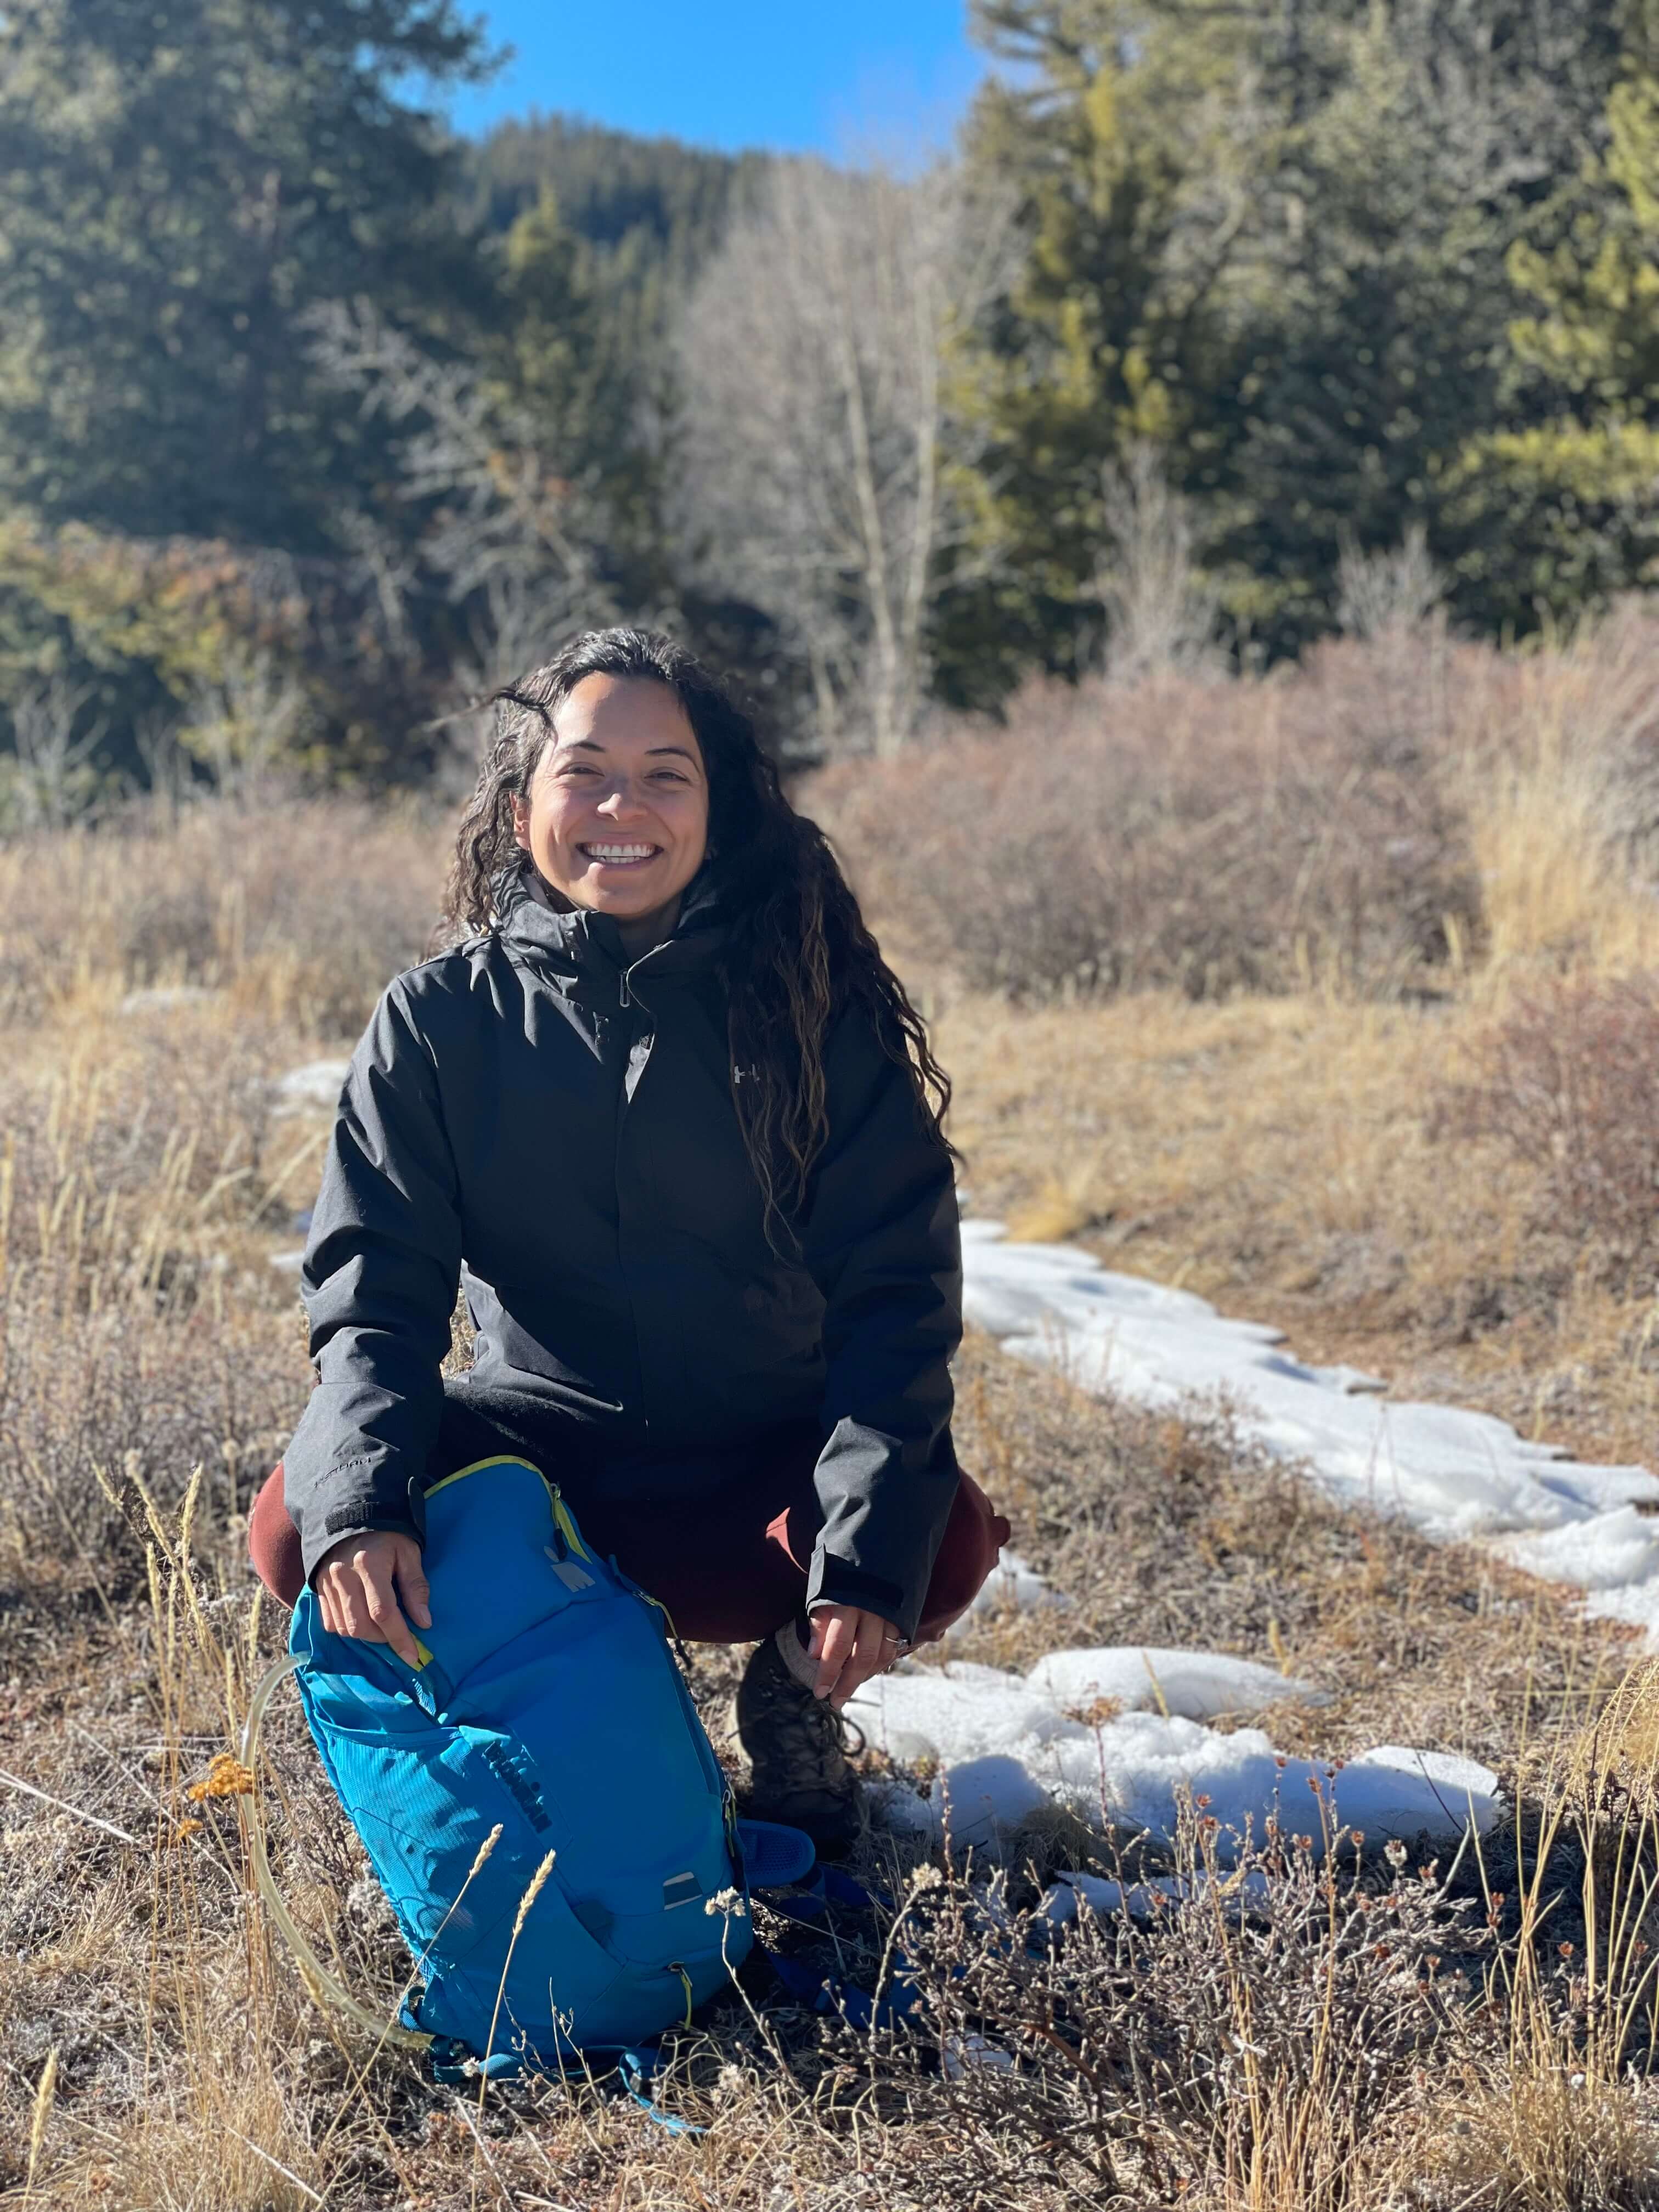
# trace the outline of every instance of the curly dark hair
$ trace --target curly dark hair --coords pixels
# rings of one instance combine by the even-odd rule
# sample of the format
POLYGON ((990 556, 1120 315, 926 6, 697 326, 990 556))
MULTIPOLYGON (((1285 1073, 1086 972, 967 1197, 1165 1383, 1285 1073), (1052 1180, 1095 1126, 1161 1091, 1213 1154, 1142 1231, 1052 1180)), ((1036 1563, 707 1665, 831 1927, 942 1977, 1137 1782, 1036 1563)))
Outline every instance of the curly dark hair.
POLYGON ((709 787, 708 866, 718 887, 727 933, 719 969, 728 1001, 732 1064, 757 1073, 733 1090, 744 1141, 766 1203, 769 1224, 788 1219, 805 1200, 813 1164, 828 1135, 823 1049, 831 1022, 850 1004, 866 1008, 885 1052, 908 1073, 919 1108, 942 1145, 951 1085, 932 1053, 923 1020, 879 951, 822 830, 792 807, 749 714, 694 654, 662 633, 619 627, 588 631, 567 644, 550 661, 495 695, 495 732, 461 823, 444 896, 444 926, 453 937, 495 927, 492 887, 505 869, 524 860, 514 836, 512 799, 524 796, 553 732, 555 709, 585 678, 597 674, 659 683, 675 695, 700 744, 709 787))

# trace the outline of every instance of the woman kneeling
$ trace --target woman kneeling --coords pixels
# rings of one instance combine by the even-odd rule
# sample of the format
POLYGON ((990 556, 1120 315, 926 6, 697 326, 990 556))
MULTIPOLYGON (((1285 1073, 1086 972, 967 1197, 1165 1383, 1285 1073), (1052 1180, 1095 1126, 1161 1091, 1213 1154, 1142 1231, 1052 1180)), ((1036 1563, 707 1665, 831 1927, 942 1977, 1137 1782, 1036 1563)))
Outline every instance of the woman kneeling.
POLYGON ((736 1701, 752 1814, 805 1826, 830 1850, 854 1833, 856 1800, 838 1712, 859 1686, 961 1614, 988 1575, 1008 1528, 954 1460, 948 1364, 962 1329, 959 1237, 951 1154, 940 1127, 950 1090, 904 989, 884 963, 821 831, 792 810, 749 720, 692 657, 657 634, 591 632, 496 699, 497 732, 461 827, 446 905, 453 946, 389 986, 353 1059, 331 1140, 301 1275, 318 1383, 286 1455, 255 1503, 250 1543, 261 1577, 288 1603, 311 1577, 328 1627, 416 1656, 412 1631, 430 1625, 420 1555, 427 1489, 477 1460, 511 1453, 559 1482, 590 1541, 662 1604, 689 1640, 758 1640, 736 1701), (442 1375, 459 1284, 477 1336, 470 1371, 442 1375))

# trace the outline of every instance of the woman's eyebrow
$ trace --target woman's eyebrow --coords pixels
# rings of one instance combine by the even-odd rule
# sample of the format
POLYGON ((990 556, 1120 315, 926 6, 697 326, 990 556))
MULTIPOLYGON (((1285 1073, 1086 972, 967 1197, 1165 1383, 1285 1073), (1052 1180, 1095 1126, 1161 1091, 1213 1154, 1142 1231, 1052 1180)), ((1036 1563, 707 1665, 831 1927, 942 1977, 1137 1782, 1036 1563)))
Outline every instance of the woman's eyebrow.
MULTIPOLYGON (((606 749, 600 742, 592 739, 561 741, 554 749, 560 752, 578 750, 590 750, 603 755, 606 749)), ((697 756, 689 749, 674 744, 647 749, 647 757, 675 754, 698 766, 697 756)))

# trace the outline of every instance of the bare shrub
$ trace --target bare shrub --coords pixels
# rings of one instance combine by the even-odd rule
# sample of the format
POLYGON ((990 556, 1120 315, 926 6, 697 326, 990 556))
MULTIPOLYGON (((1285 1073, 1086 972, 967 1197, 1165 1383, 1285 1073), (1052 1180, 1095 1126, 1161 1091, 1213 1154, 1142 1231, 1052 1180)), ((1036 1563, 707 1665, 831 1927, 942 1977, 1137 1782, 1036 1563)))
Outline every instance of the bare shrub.
POLYGON ((1621 978, 1565 977, 1520 994, 1474 1048, 1476 1072, 1472 1080, 1448 1087, 1435 1122, 1439 1133, 1492 1137, 1536 1172, 1537 1194, 1531 1226, 1552 1247, 1565 1243, 1601 1277, 1628 1291, 1650 1290, 1659 1279, 1659 975, 1643 974, 1621 978))
POLYGON ((1478 889, 1437 770, 1444 719, 1436 653, 1335 644, 1286 679, 1220 687, 1165 677, 1127 688, 1042 686, 1021 695, 1001 734, 958 737, 890 763, 841 763, 814 780, 806 796, 838 838, 877 916, 911 951, 969 984, 1022 999, 1173 985, 1193 997, 1291 989, 1323 979, 1378 996, 1399 993, 1449 956, 1449 925, 1466 945, 1477 931, 1478 889))
POLYGON ((1382 2136, 1413 2106, 1421 2069, 1472 2046, 1468 2002, 1492 1938, 1472 1897, 1450 1894, 1437 1863, 1408 1865, 1407 1846, 1347 1832, 1340 1821, 1336 1789, 1285 1808, 1259 1837, 1222 1829, 1202 1796, 1181 1809, 1170 1873, 1135 1881, 1114 1867, 1111 1910, 1080 1910, 1057 1887, 1034 1910, 1015 1911, 1004 1880, 942 1887, 935 1912, 913 1911, 903 1938, 954 2119, 1005 2181, 1073 2183, 1088 2203, 1111 2203, 1133 2176, 1135 2202, 1172 2203, 1196 2186, 1196 2201, 1297 2207, 1323 2212, 1366 2199, 1365 2176, 1382 2136), (1054 1899, 1069 1917, 1054 1926, 1054 1899))

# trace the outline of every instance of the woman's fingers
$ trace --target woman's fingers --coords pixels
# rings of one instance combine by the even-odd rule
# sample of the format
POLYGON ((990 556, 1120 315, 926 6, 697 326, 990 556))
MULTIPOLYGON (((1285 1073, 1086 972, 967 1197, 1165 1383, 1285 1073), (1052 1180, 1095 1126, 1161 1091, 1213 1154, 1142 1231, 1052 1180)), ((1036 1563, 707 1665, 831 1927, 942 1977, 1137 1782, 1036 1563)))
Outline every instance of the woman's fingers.
POLYGON ((368 1613, 380 1640, 385 1641, 408 1666, 416 1669, 422 1664, 413 1634, 404 1617, 394 1594, 394 1563, 381 1556, 365 1560, 358 1570, 368 1613))
POLYGON ((892 1647, 885 1643, 890 1624, 871 1612, 860 1613, 853 1649, 843 1666, 830 1702, 839 1711, 864 1683, 883 1669, 892 1647))
POLYGON ((395 1577, 404 1610, 416 1628, 428 1628, 433 1624, 429 1606, 429 1589, 422 1565, 422 1557, 418 1546, 408 1539, 399 1539, 395 1577))
POLYGON ((817 1698, 832 1698, 844 1667, 854 1646, 858 1614, 855 1608, 835 1606, 813 1614, 811 1654, 818 1659, 818 1671, 813 1691, 817 1698))
POLYGON ((387 1532, 345 1540, 326 1557, 317 1572, 316 1583, 325 1626, 335 1634, 386 1644, 413 1669, 422 1662, 415 1639, 397 1600, 399 1590, 420 1626, 430 1626, 428 1587, 421 1569, 419 1547, 413 1539, 387 1532))
POLYGON ((814 1696, 827 1698, 839 1711, 862 1684, 886 1667, 897 1649, 890 1623, 872 1612, 839 1605, 814 1611, 809 1653, 819 1662, 814 1696))

